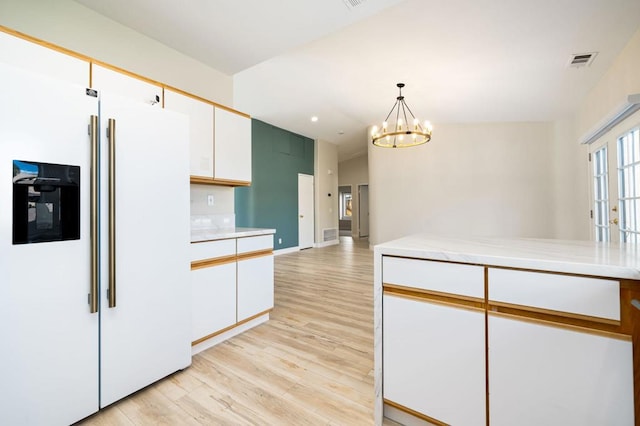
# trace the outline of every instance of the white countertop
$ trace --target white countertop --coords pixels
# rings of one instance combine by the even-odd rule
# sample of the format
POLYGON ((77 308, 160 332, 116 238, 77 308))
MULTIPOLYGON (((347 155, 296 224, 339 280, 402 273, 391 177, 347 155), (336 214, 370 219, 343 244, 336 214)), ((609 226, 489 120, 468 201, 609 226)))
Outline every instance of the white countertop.
POLYGON ((236 238, 273 234, 277 231, 275 229, 257 228, 248 228, 236 227, 234 228, 208 229, 201 229, 191 230, 191 242, 193 243, 218 240, 236 238))
POLYGON ((374 249, 376 254, 389 255, 498 266, 608 277, 615 278, 640 280, 640 247, 625 244, 599 243, 589 241, 540 239, 501 239, 477 237, 473 238, 452 238, 419 234, 376 245, 374 249))

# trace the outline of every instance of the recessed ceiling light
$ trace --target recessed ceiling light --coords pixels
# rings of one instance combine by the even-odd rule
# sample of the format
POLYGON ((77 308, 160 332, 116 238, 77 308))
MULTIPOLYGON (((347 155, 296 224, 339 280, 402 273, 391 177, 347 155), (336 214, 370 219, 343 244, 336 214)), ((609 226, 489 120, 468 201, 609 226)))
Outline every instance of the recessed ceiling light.
POLYGON ((312 118, 311 116, 311 120, 312 122, 316 122, 318 121, 318 117, 317 116, 313 116, 312 118))

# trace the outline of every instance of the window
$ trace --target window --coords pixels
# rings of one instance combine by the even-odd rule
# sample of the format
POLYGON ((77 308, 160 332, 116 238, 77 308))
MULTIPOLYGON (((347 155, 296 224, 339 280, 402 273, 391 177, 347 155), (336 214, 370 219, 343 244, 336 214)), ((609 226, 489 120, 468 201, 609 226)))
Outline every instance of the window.
POLYGON ((618 139, 618 172, 619 214, 620 241, 637 244, 640 242, 640 128, 632 130, 618 139))
POLYGON ((601 242, 610 240, 609 209, 607 151, 606 145, 593 153, 593 172, 594 180, 593 184, 594 192, 594 203, 593 216, 595 228, 595 240, 601 242))
POLYGON ((351 219, 352 215, 352 194, 349 192, 340 192, 340 218, 344 220, 345 219, 351 219))

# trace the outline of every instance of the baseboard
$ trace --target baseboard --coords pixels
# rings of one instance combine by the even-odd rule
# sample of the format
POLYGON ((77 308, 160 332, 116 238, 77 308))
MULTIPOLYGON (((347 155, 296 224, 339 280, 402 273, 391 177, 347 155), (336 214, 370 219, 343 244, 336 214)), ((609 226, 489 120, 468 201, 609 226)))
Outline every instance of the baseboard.
POLYGON ((335 240, 333 240, 324 242, 316 243, 314 245, 315 248, 320 248, 339 244, 339 239, 335 240))
POLYGON ((273 254, 275 255, 279 255, 297 252, 301 249, 297 246, 293 247, 290 247, 282 249, 276 250, 274 250, 273 254))
POLYGON ((384 417, 401 424, 407 426, 433 426, 434 424, 418 418, 411 415, 387 404, 384 404, 384 417))

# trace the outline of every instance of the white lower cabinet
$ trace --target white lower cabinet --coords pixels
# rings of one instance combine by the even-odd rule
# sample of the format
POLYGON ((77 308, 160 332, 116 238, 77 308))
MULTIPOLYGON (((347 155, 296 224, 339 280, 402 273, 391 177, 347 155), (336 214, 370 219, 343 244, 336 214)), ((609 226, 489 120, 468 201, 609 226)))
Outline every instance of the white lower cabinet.
POLYGON ((441 422, 456 425, 485 425, 486 412, 485 316, 483 310, 475 310, 390 295, 383 295, 383 360, 384 382, 383 394, 386 401, 397 404, 441 422))
POLYGON ((234 325, 236 321, 236 262, 198 269, 192 271, 192 342, 212 334, 227 327, 234 325))
POLYGON ((513 425, 581 425, 634 425, 633 391, 632 342, 624 340, 490 314, 488 328, 489 362, 490 422, 491 426, 513 425))
POLYGON ((273 308, 274 282, 274 266, 273 255, 267 255, 238 261, 237 266, 237 320, 241 321, 265 311, 273 308))
MULTIPOLYGON (((258 323, 262 320, 268 319, 268 315, 258 315, 265 314, 274 306, 274 279, 273 234, 210 241, 191 244, 192 269, 191 274, 192 298, 192 344, 196 345, 202 344, 211 346, 258 323), (256 322, 243 321, 254 316, 258 316, 256 322)), ((201 345, 197 349, 203 350, 201 345)))

